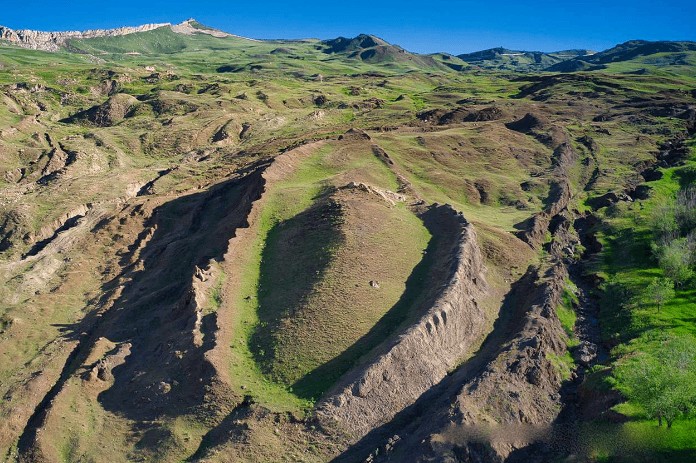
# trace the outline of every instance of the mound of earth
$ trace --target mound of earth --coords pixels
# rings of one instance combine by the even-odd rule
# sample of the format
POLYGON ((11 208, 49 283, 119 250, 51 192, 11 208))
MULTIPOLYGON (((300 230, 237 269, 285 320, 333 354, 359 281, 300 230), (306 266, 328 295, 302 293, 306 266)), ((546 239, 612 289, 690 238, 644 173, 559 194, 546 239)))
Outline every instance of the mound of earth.
POLYGON ((505 114, 500 108, 494 107, 489 107, 477 110, 464 107, 460 107, 453 110, 438 109, 430 110, 418 113, 417 116, 422 121, 439 125, 444 125, 461 123, 466 122, 482 122, 498 120, 503 118, 505 114))
POLYGON ((292 386, 297 393, 311 397, 321 392, 352 366, 355 361, 379 343, 409 315, 410 306, 399 298, 406 288, 405 284, 424 251, 424 243, 400 239, 410 228, 417 237, 422 224, 399 200, 399 195, 363 185, 353 183, 328 195, 300 214, 277 225, 271 230, 264 254, 261 271, 263 276, 259 290, 259 312, 264 328, 256 333, 252 344, 257 346, 260 361, 271 377, 292 386))
POLYGON ((527 134, 548 127, 548 121, 545 117, 531 113, 527 113, 525 116, 518 120, 505 124, 508 129, 527 134))
POLYGON ((126 118, 129 114, 140 102, 134 97, 127 94, 120 93, 110 97, 107 101, 100 105, 87 109, 72 116, 64 121, 72 123, 77 122, 87 122, 100 127, 109 127, 114 125, 126 118))

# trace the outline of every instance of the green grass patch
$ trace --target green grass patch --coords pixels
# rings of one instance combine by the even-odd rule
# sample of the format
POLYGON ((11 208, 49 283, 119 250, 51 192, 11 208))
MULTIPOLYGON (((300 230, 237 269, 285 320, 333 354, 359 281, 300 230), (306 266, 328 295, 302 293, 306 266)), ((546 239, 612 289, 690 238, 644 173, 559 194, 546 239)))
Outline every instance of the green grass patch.
POLYGON ((549 361, 552 365, 559 373, 563 380, 569 380, 576 365, 570 353, 566 351, 566 352, 561 355, 557 355, 552 353, 547 353, 546 356, 549 361))
POLYGON ((237 309, 231 367, 233 378, 239 378, 240 391, 275 409, 308 408, 344 371, 398 325, 399 319, 362 339, 388 310, 393 308, 403 293, 408 272, 420 260, 430 235, 420 221, 403 205, 388 207, 377 198, 378 207, 365 204, 365 209, 357 208, 355 214, 371 210, 373 218, 380 216, 391 227, 341 235, 343 215, 332 213, 326 199, 332 184, 341 185, 356 180, 393 190, 397 188, 396 178, 369 150, 363 153, 326 144, 303 161, 290 176, 271 185, 263 198, 263 207, 257 220, 254 244, 249 249, 241 268, 239 289, 232 302, 237 309), (362 271, 375 266, 369 259, 386 264, 393 260, 393 272, 406 272, 400 281, 384 274, 364 275, 362 271), (340 361, 324 374, 318 374, 324 364, 340 361), (381 280, 379 291, 368 286, 370 279, 381 280), (349 249, 341 259, 335 259, 343 248, 349 249), (366 251, 375 252, 370 256, 362 256, 366 251), (369 295, 370 301, 360 299, 369 295))
POLYGON ((556 311, 560 321, 568 337, 568 347, 575 347, 579 342, 574 334, 574 330, 577 316, 574 308, 578 306, 579 302, 576 292, 575 286, 572 282, 568 281, 562 296, 561 304, 557 306, 556 311))
POLYGON ((644 420, 636 417, 623 424, 616 424, 596 422, 588 423, 582 426, 579 440, 582 444, 582 454, 587 459, 582 461, 590 461, 620 463, 690 463, 696 460, 696 448, 694 448, 694 435, 696 435, 696 421, 676 422, 671 429, 659 428, 655 422, 644 420))
MULTIPOLYGON (((649 199, 632 203, 620 203, 604 210, 604 228, 598 236, 604 247, 604 258, 594 270, 608 278, 603 288, 600 315, 604 339, 614 347, 613 356, 620 358, 637 352, 652 353, 658 348, 650 341, 655 334, 681 336, 696 340, 696 288, 686 285, 677 288, 674 296, 659 310, 644 292, 653 279, 665 277, 650 249, 654 239, 649 219, 654 209, 669 201, 685 183, 684 178, 688 178, 696 165, 696 156, 692 156, 683 166, 663 170, 663 177, 659 180, 647 183, 653 188, 649 199)), ((607 425, 606 437, 594 436, 588 440, 598 458, 604 461, 692 461, 696 453, 696 419, 676 420, 672 429, 658 428, 656 420, 647 420, 641 408, 636 403, 628 402, 615 408, 632 420, 624 425, 607 425), (615 442, 623 442, 624 448, 617 447, 615 442)), ((621 382, 614 382, 616 388, 626 387, 621 382)))
POLYGON ((653 279, 664 275, 651 251, 653 237, 649 224, 649 217, 653 210, 667 199, 674 196, 680 187, 681 173, 696 166, 696 161, 690 160, 682 167, 665 169, 663 179, 647 183, 654 189, 650 199, 630 204, 620 203, 607 210, 605 218, 606 228, 598 235, 605 248, 605 259, 597 269, 610 277, 609 283, 619 292, 615 295, 605 294, 601 309, 601 318, 605 339, 614 344, 626 342, 647 331, 657 329, 677 335, 684 334, 696 335, 696 289, 688 285, 678 288, 674 298, 666 302, 659 312, 654 305, 646 302, 643 292, 653 279))
MULTIPOLYGON (((464 213, 468 219, 481 221, 504 230, 514 231, 514 225, 527 219, 532 211, 540 209, 541 205, 537 198, 525 209, 511 203, 505 204, 507 196, 523 195, 519 185, 528 179, 524 169, 515 158, 490 156, 492 142, 483 135, 471 129, 456 128, 429 135, 420 133, 406 134, 379 134, 375 136, 380 146, 387 151, 420 196, 431 202, 448 203, 464 213), (490 185, 490 201, 484 203, 480 201, 475 187, 476 183, 490 185), (463 149, 460 143, 466 144, 466 155, 462 154, 463 149)), ((506 149, 503 142, 495 148, 506 149)))
POLYGON ((232 302, 237 309, 237 314, 234 327, 235 339, 231 347, 231 377, 238 381, 239 392, 250 395, 260 402, 275 409, 283 410, 309 409, 313 402, 298 397, 290 391, 288 386, 270 380, 263 372, 257 361, 249 341, 259 323, 257 297, 259 290, 262 257, 268 235, 271 229, 282 220, 298 214, 310 205, 312 201, 325 187, 324 180, 337 172, 322 164, 322 159, 330 149, 324 148, 305 161, 292 178, 276 185, 273 191, 268 192, 264 208, 258 220, 257 238, 247 254, 245 263, 240 263, 241 270, 239 290, 232 302))

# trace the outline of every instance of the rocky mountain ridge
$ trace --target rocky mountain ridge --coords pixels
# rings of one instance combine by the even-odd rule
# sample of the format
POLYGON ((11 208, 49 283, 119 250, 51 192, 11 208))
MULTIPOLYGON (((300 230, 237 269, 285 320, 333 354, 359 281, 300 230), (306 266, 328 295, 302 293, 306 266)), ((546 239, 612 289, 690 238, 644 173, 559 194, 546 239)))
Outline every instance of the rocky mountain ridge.
POLYGON ((160 24, 151 24, 133 27, 123 27, 115 29, 101 29, 82 31, 48 32, 29 30, 14 30, 4 26, 0 26, 0 38, 20 47, 48 51, 57 51, 70 39, 79 39, 101 37, 126 35, 139 32, 145 32, 162 27, 167 27, 171 24, 165 23, 160 24))
MULTIPOLYGON (((537 72, 541 71, 556 72, 569 72, 603 70, 611 63, 635 61, 636 66, 657 64, 673 66, 688 66, 692 60, 691 56, 696 50, 696 43, 687 41, 658 41, 630 40, 603 51, 576 49, 548 52, 509 49, 500 47, 456 55, 445 53, 422 54, 414 53, 373 35, 361 34, 352 38, 341 37, 320 41, 315 48, 327 55, 347 58, 372 64, 393 63, 409 63, 419 68, 449 69, 459 71, 473 67, 492 71, 537 72)), ((90 51, 76 44, 81 40, 108 37, 118 37, 164 29, 165 32, 179 36, 194 36, 202 34, 217 38, 235 37, 257 42, 261 41, 228 33, 202 24, 191 18, 179 23, 157 23, 115 28, 78 31, 49 32, 25 29, 13 29, 0 25, 0 45, 4 42, 24 48, 54 52, 63 49, 81 54, 104 53, 101 49, 90 51)), ((153 50, 144 50, 139 53, 150 54, 153 50)), ((155 39, 145 38, 144 43, 155 39)), ((279 47, 278 52, 288 50, 279 47)))
POLYGON ((14 45, 25 48, 48 51, 58 51, 66 45, 68 40, 123 36, 136 33, 146 32, 161 28, 168 27, 177 33, 187 35, 198 33, 203 33, 219 37, 225 37, 231 35, 224 32, 202 26, 195 19, 189 19, 178 24, 166 23, 155 23, 136 26, 129 26, 110 29, 98 29, 82 31, 73 31, 51 32, 24 29, 16 30, 0 25, 0 39, 8 41, 14 45))

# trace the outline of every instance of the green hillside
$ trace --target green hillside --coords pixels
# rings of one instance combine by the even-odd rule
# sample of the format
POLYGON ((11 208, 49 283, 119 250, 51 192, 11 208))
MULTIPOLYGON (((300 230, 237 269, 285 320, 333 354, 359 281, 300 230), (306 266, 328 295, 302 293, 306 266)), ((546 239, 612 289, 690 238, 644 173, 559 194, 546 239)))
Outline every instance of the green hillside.
POLYGON ((696 462, 696 48, 692 42, 627 42, 605 51, 524 52, 498 48, 464 55, 416 54, 367 33, 351 38, 262 41, 233 36, 191 20, 135 34, 112 31, 83 40, 52 34, 23 34, 25 42, 0 41, 0 428, 0 459, 9 462, 421 462, 696 462))
POLYGON ((556 64, 582 56, 589 55, 594 52, 587 50, 570 50, 546 53, 542 52, 511 50, 500 47, 472 53, 458 55, 458 58, 470 64, 487 70, 510 71, 525 72, 538 71, 542 71, 556 64))

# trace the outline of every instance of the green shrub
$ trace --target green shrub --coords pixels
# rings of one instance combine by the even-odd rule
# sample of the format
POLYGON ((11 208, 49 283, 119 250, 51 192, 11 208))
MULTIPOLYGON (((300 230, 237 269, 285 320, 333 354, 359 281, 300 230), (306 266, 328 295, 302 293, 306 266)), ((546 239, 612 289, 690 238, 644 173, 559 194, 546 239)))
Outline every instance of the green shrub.
POLYGON ((675 206, 673 202, 668 202, 668 203, 657 206, 653 209, 649 219, 650 227, 655 235, 656 239, 661 239, 666 237, 673 236, 678 233, 679 227, 677 222, 675 206))
POLYGON ((673 240, 664 242, 663 244, 654 245, 653 248, 657 258, 660 267, 668 278, 672 279, 679 287, 694 277, 694 271, 692 268, 693 262, 693 251, 687 238, 678 238, 673 240))
POLYGON ((659 311, 665 303, 675 297, 674 282, 667 278, 654 278, 650 285, 646 288, 644 296, 645 300, 656 305, 658 310, 659 311))
POLYGON ((663 336, 647 342, 656 346, 648 352, 640 352, 629 357, 617 365, 614 375, 619 389, 632 401, 640 406, 651 419, 657 419, 661 427, 663 419, 670 429, 676 419, 689 417, 696 407, 696 340, 687 336, 663 336))
POLYGON ((675 215, 676 221, 683 235, 686 235, 696 230, 696 186, 691 186, 681 190, 677 193, 676 202, 675 215))

